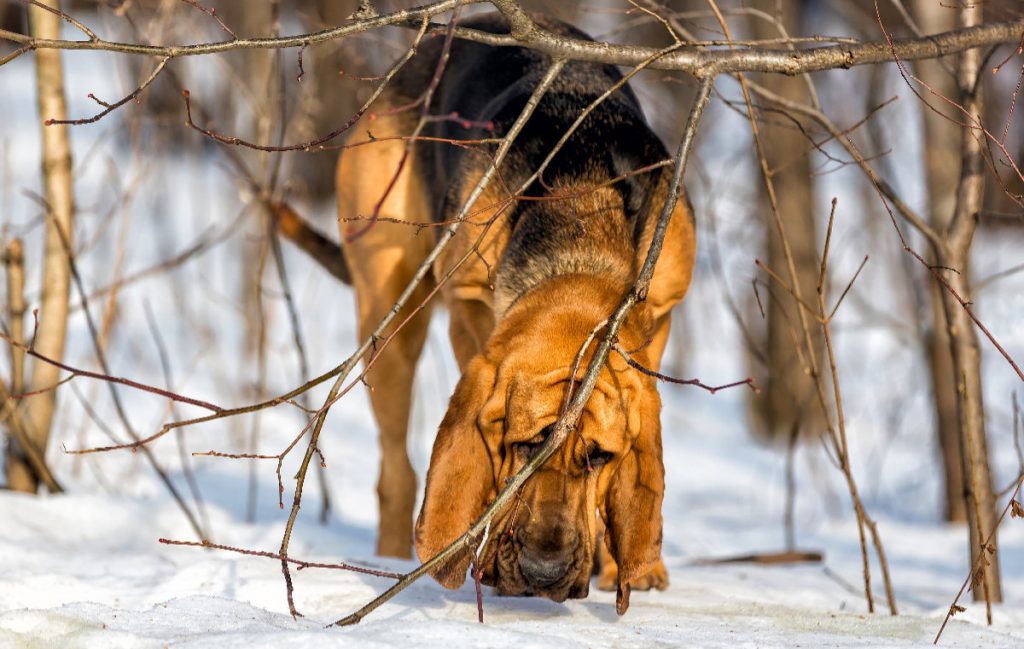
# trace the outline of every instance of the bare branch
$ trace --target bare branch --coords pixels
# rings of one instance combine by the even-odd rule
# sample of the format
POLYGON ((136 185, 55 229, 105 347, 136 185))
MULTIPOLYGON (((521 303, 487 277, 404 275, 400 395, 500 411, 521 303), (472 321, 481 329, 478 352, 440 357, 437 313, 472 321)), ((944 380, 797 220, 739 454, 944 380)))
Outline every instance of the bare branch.
MULTIPOLYGON (((839 45, 798 50, 742 50, 730 51, 689 49, 677 51, 652 65, 654 69, 678 70, 700 77, 714 74, 748 71, 792 74, 891 62, 893 54, 904 61, 936 58, 982 46, 1017 41, 1024 32, 1024 19, 992 23, 919 38, 896 40, 891 45, 884 41, 839 45)), ((138 55, 174 58, 249 49, 273 49, 299 47, 335 40, 388 25, 411 25, 452 10, 461 0, 443 0, 432 4, 360 20, 341 27, 289 37, 238 39, 204 44, 160 46, 110 41, 100 39, 80 41, 51 39, 39 39, 0 29, 0 38, 38 49, 99 50, 138 55)), ((523 46, 560 58, 634 67, 657 53, 655 48, 632 45, 615 45, 556 35, 535 24, 514 0, 489 0, 510 20, 511 34, 494 34, 458 27, 454 34, 460 38, 497 46, 523 46)), ((463 5, 480 4, 486 0, 464 0, 463 5)))
MULTIPOLYGON (((170 391, 122 377, 113 376, 105 373, 95 372, 74 367, 43 355, 28 345, 16 340, 4 333, 0 332, 0 338, 16 349, 42 362, 68 372, 74 377, 79 376, 122 385, 161 396, 177 402, 195 406, 220 414, 224 409, 214 404, 201 400, 174 393, 170 391)), ((18 398, 37 394, 39 390, 29 393, 13 395, 18 398)), ((71 377, 67 377, 60 382, 66 381, 71 377)))
POLYGON ((139 96, 157 77, 164 69, 170 59, 166 57, 159 62, 150 75, 145 78, 140 85, 127 95, 115 103, 110 104, 100 101, 90 94, 90 96, 106 108, 90 118, 71 119, 57 119, 49 118, 45 120, 44 124, 48 126, 60 124, 73 125, 81 125, 95 123, 113 111, 139 96))
POLYGON ((614 344, 613 348, 627 363, 631 367, 648 376, 677 385, 692 385, 703 389, 712 394, 722 390, 745 385, 751 389, 755 394, 761 392, 751 378, 716 386, 707 385, 698 379, 678 379, 647 368, 633 359, 628 350, 624 349, 620 344, 614 344))
MULTIPOLYGON (((550 67, 531 95, 522 111, 505 136, 491 164, 479 180, 460 210, 456 221, 443 234, 433 249, 423 261, 407 287, 382 321, 354 354, 343 364, 344 368, 333 385, 321 411, 317 416, 307 449, 297 474, 293 503, 282 541, 281 554, 286 556, 291 535, 300 506, 304 480, 329 408, 338 399, 344 381, 354 365, 374 347, 376 341, 409 300, 419 284, 431 269, 435 261, 454 237, 461 224, 458 219, 465 216, 486 189, 519 133, 566 63, 564 60, 556 60, 550 67)), ((282 569, 285 575, 286 584, 290 589, 290 579, 286 563, 282 563, 282 569)))
MULTIPOLYGON (((939 629, 933 642, 936 646, 950 618, 957 612, 962 612, 966 610, 962 607, 958 606, 958 602, 970 583, 975 580, 985 558, 985 551, 978 554, 969 572, 956 596, 939 629)), ((1024 473, 1018 479, 1016 485, 999 517, 982 545, 983 548, 988 548, 992 541, 1000 524, 1015 503, 1019 506, 1016 500, 1017 495, 1024 484, 1024 473)))
POLYGON ((158 542, 165 545, 195 547, 206 548, 239 553, 251 556, 265 557, 284 561, 296 565, 299 569, 314 568, 344 570, 373 576, 397 579, 401 578, 402 574, 358 566, 342 562, 336 563, 324 563, 304 561, 266 551, 258 551, 212 543, 206 540, 198 542, 173 540, 164 538, 159 538, 158 542))

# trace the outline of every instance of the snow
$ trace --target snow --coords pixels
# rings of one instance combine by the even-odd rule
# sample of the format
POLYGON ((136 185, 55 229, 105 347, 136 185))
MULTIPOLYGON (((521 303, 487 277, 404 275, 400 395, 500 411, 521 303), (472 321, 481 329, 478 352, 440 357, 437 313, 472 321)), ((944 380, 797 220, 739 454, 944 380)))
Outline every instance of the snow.
MULTIPOLYGON (((418 646, 629 647, 633 646, 774 647, 908 647, 929 645, 963 575, 964 531, 931 523, 916 525, 881 519, 902 615, 866 614, 859 582, 859 555, 854 524, 845 512, 836 521, 818 521, 811 534, 801 534, 801 546, 825 551, 825 565, 766 567, 743 565, 699 566, 694 559, 778 548, 778 474, 770 470, 771 454, 736 450, 740 438, 712 422, 701 435, 684 432, 666 437, 670 489, 666 501, 666 559, 673 583, 667 592, 635 593, 627 616, 616 617, 612 594, 595 591, 586 600, 565 603, 484 595, 486 625, 477 624, 473 587, 450 592, 425 579, 352 628, 324 628, 379 593, 388 580, 346 572, 306 570, 294 572, 297 608, 307 616, 294 621, 287 613, 280 569, 275 561, 222 552, 158 545, 159 537, 189 538, 188 530, 173 504, 161 493, 136 498, 89 493, 34 498, 11 494, 0 496, 0 566, 0 646, 125 647, 201 647, 418 646)), ((1024 647, 1022 593, 1024 589, 1024 530, 1018 522, 1004 526, 1001 542, 1007 603, 995 608, 995 626, 983 626, 983 607, 975 604, 949 624, 942 644, 966 647, 1024 647)), ((300 519, 294 555, 305 560, 346 561, 393 570, 409 570, 413 563, 372 557, 372 528, 347 521, 342 514, 323 527, 309 516, 300 519)), ((261 516, 255 524, 241 521, 241 497, 235 508, 208 505, 217 541, 255 549, 274 550, 285 514, 261 516)), ((337 495, 349 505, 373 510, 371 482, 337 495)), ((666 415, 667 426, 685 432, 708 414, 686 416, 672 408, 666 415)), ((371 439, 371 431, 357 431, 351 449, 371 439)), ((310 490, 305 510, 316 511, 316 492, 310 490)))
MULTIPOLYGON (((752 441, 746 419, 746 395, 737 389, 713 395, 675 386, 663 387, 666 468, 665 557, 672 583, 666 592, 634 593, 628 614, 615 616, 613 594, 593 590, 587 599, 565 603, 484 594, 485 624, 478 624, 473 585, 450 591, 423 579, 352 628, 328 627, 385 589, 390 580, 335 570, 293 570, 298 620, 289 616, 279 563, 273 560, 220 551, 162 545, 157 539, 195 539, 184 518, 138 452, 75 456, 60 451, 107 443, 107 436, 87 417, 72 388, 121 436, 105 386, 78 380, 64 388, 50 460, 69 493, 36 497, 0 492, 0 647, 506 647, 929 647, 967 571, 966 532, 939 522, 939 478, 920 354, 906 339, 916 333, 904 307, 892 230, 861 228, 857 207, 861 198, 847 171, 824 177, 822 219, 832 194, 841 197, 835 255, 836 277, 848 277, 866 251, 874 257, 838 317, 836 332, 854 469, 869 511, 879 522, 901 615, 888 616, 877 561, 871 560, 877 614, 867 614, 855 520, 842 481, 817 444, 802 445, 795 454, 797 546, 825 553, 823 563, 772 567, 740 564, 701 565, 701 559, 780 550, 784 547, 785 457, 752 441), (872 317, 881 309, 910 329, 885 328, 872 317)), ((242 255, 249 254, 243 226, 238 235, 170 274, 125 287, 110 355, 115 373, 160 386, 164 384, 142 305, 149 304, 171 354, 176 390, 226 406, 252 402, 255 365, 243 352, 245 327, 237 300, 242 255)), ((131 220, 126 275, 185 248, 211 226, 224 229, 245 202, 215 157, 189 132, 183 149, 160 157, 121 141, 114 121, 74 130, 81 243, 102 230, 105 211, 114 202, 131 220), (140 174, 138 180, 109 172, 110 166, 140 174), (129 198, 119 192, 134 181, 139 185, 129 198)), ((416 564, 374 556, 377 445, 364 391, 360 386, 333 408, 322 440, 333 512, 325 526, 316 519, 322 500, 312 472, 290 552, 295 558, 406 571, 416 564)), ((722 109, 700 137, 719 151, 696 162, 690 185, 703 220, 714 215, 730 293, 746 307, 759 243, 746 233, 753 218, 736 163, 743 124, 722 109)), ((272 552, 278 549, 287 511, 279 510, 273 462, 256 463, 255 516, 248 517, 250 463, 197 456, 192 458, 212 542, 272 552)), ((39 189, 31 59, 27 56, 0 69, 0 113, 12 118, 1 129, 3 230, 26 238, 26 250, 38 249, 37 207, 19 192, 39 189)), ((667 355, 669 371, 715 383, 747 376, 740 335, 704 256, 667 355)), ((351 294, 290 248, 285 251, 315 374, 347 357, 355 342, 351 294)), ((1006 602, 993 608, 994 625, 985 625, 984 606, 963 598, 967 611, 950 621, 940 644, 952 647, 1024 647, 1024 521, 1006 520, 999 535, 1006 602)), ((422 477, 433 434, 458 373, 447 348, 445 314, 437 314, 419 372, 409 445, 414 464, 422 477)), ((987 344, 984 360, 991 452, 999 486, 1017 473, 1008 398, 1020 385, 987 344)), ((1024 283, 1016 276, 986 290, 978 308, 987 325, 1017 359, 1024 357, 1024 283)), ((297 384, 296 359, 274 272, 267 272, 269 356, 266 394, 279 393, 297 384)), ((99 75, 96 57, 67 56, 72 115, 92 114, 85 93, 114 98, 134 84, 124 73, 99 75)), ((244 451, 257 423, 250 418, 189 428, 180 437, 188 451, 244 451)), ((1021 233, 978 238, 976 278, 1022 262, 1021 233)), ((299 411, 277 408, 259 418, 259 449, 277 453, 303 426, 299 411)), ((79 257, 85 281, 94 289, 114 277, 115 233, 107 233, 79 257)), ((172 416, 156 397, 120 390, 136 429, 150 432, 172 416)), ((73 364, 95 367, 88 334, 80 311, 71 322, 68 357, 73 364)), ((175 435, 154 442, 153 450, 178 487, 188 494, 175 435)), ((284 469, 287 506, 297 459, 290 457, 284 469)), ((702 219, 701 241, 710 236, 702 219)))

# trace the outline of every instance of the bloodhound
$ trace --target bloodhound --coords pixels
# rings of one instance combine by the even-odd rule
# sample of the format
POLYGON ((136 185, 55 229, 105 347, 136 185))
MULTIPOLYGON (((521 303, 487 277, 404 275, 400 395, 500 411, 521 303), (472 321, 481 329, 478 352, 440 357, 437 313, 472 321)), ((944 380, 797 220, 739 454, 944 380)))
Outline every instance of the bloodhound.
MULTIPOLYGON (((539 448, 563 406, 576 356, 593 329, 612 312, 640 270, 668 192, 668 171, 632 173, 669 157, 665 148, 646 122, 634 93, 626 85, 597 107, 559 151, 541 178, 519 196, 509 194, 530 176, 585 107, 622 78, 613 66, 567 63, 519 135, 501 169, 396 319, 386 343, 367 376, 382 450, 378 489, 380 513, 379 554, 410 557, 414 538, 417 555, 425 561, 467 530, 505 483, 539 448), (439 290, 450 315, 450 338, 462 374, 434 442, 422 507, 413 527, 417 480, 406 447, 414 369, 426 339, 434 290, 439 290)), ((501 48, 455 39, 428 109, 433 118, 409 155, 406 147, 442 53, 444 37, 429 38, 392 80, 363 125, 376 142, 344 151, 337 170, 337 198, 348 273, 356 291, 360 336, 367 337, 389 311, 485 171, 499 139, 514 122, 551 62, 545 55, 520 48, 501 48), (450 141, 491 139, 477 147, 457 146, 450 141)), ((593 572, 601 589, 666 588, 669 579, 661 558, 664 477, 660 433, 660 400, 654 381, 616 357, 607 361, 575 433, 524 486, 518 504, 492 522, 482 579, 505 595, 541 595, 557 601, 586 597, 593 572)), ((676 206, 647 299, 632 310, 617 336, 639 364, 657 370, 667 340, 671 308, 686 294, 696 253, 692 214, 685 199, 676 206)), ((448 589, 463 585, 472 556, 465 552, 433 574, 448 589)), ((461 22, 464 26, 496 33, 508 31, 502 19, 488 14, 461 22)), ((581 38, 587 37, 568 25, 542 20, 548 29, 581 38)))

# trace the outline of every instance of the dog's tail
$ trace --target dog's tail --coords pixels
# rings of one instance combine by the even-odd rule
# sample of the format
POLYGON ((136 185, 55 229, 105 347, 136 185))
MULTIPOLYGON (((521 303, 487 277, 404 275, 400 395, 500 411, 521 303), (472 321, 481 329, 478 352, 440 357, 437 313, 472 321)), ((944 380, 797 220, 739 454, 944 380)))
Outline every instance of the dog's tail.
POLYGON ((282 202, 271 202, 268 206, 277 228, 282 235, 300 248, 322 266, 326 271, 345 284, 351 284, 351 276, 345 260, 343 248, 337 243, 331 240, 312 226, 287 204, 282 202))

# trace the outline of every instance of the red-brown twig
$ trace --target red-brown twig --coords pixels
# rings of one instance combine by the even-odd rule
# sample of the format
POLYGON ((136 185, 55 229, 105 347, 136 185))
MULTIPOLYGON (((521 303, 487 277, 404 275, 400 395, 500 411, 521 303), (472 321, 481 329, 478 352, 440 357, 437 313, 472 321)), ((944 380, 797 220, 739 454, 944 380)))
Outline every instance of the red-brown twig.
POLYGON ((163 57, 151 73, 130 93, 114 103, 108 103, 100 100, 90 93, 89 97, 106 108, 89 118, 69 119, 46 119, 44 123, 46 126, 57 125, 82 125, 94 123, 125 104, 137 98, 160 74, 165 68, 170 59, 169 57, 163 57))
MULTIPOLYGON (((374 206, 368 223, 358 230, 346 233, 345 238, 350 242, 360 237, 373 227, 385 202, 395 187, 410 157, 416 140, 431 119, 430 112, 432 100, 448 63, 451 46, 454 39, 454 32, 463 4, 461 0, 457 0, 453 13, 446 30, 445 39, 431 78, 424 92, 410 107, 414 107, 418 103, 421 107, 419 120, 410 139, 404 148, 394 171, 385 186, 385 190, 374 206)), ((428 24, 426 19, 417 38, 422 38, 428 24)))
MULTIPOLYGON (((521 491, 517 497, 510 516, 508 524, 495 544, 493 551, 481 562, 479 554, 474 554, 472 560, 472 574, 474 582, 478 612, 478 622, 482 624, 484 620, 484 615, 482 593, 482 578, 486 567, 496 562, 501 549, 507 541, 513 537, 516 522, 522 504, 521 491)), ((585 351, 589 346, 589 340, 580 350, 585 351)))
POLYGON ((394 579, 399 579, 403 576, 398 573, 362 567, 342 562, 336 563, 327 563, 304 561, 271 552, 254 550, 212 543, 205 540, 197 542, 173 540, 161 538, 157 541, 162 544, 176 546, 198 547, 233 552, 253 556, 269 558, 284 561, 296 565, 298 569, 315 568, 341 570, 348 571, 380 577, 394 579))
MULTIPOLYGON (((501 200, 475 209, 459 221, 479 225, 484 223, 473 221, 473 217, 482 214, 489 214, 502 211, 512 202, 556 202, 571 201, 586 196, 635 176, 652 172, 670 165, 672 161, 668 159, 640 167, 610 179, 578 189, 563 191, 550 195, 542 196, 525 195, 522 190, 513 193, 508 188, 499 172, 497 176, 509 195, 501 200)), ((357 216, 342 218, 341 223, 373 221, 413 227, 418 230, 448 226, 454 223, 454 219, 434 221, 427 223, 405 219, 379 216, 375 217, 357 216)), ((457 145, 461 141, 438 138, 419 137, 419 141, 438 141, 457 145)), ((481 142, 484 140, 467 140, 466 142, 481 142)))
POLYGON ((237 40, 237 36, 234 31, 229 28, 217 14, 216 8, 207 8, 202 5, 196 0, 181 0, 184 2, 207 14, 217 22, 224 31, 228 33, 233 40, 237 40))
POLYGON ((322 136, 301 143, 282 145, 268 145, 250 142, 238 137, 221 134, 211 129, 198 126, 192 119, 190 93, 187 89, 182 91, 186 112, 186 125, 204 135, 223 144, 234 145, 266 152, 306 151, 321 150, 323 145, 346 133, 359 121, 384 90, 391 79, 408 61, 414 54, 417 46, 425 33, 427 23, 425 18, 414 42, 402 57, 397 60, 388 70, 372 94, 355 113, 338 128, 322 136))
POLYGON ((876 18, 886 40, 890 47, 893 58, 906 84, 924 105, 940 116, 962 127, 982 133, 986 139, 995 145, 1004 155, 1007 163, 1019 179, 1024 183, 1024 174, 1014 160, 1012 155, 1002 139, 995 136, 983 125, 980 118, 972 114, 960 103, 946 96, 933 88, 907 70, 896 49, 891 35, 886 31, 877 2, 875 1, 876 18), (910 80, 914 81, 926 89, 934 96, 955 110, 963 114, 964 121, 957 120, 939 111, 930 104, 913 85, 910 80))
POLYGON ((482 570, 478 568, 478 556, 473 554, 472 561, 472 567, 471 569, 474 581, 475 595, 478 614, 478 623, 484 624, 484 614, 482 588, 482 570))
MULTIPOLYGON (((42 355, 29 346, 13 339, 1 331, 0 338, 12 346, 24 351, 26 355, 69 372, 71 376, 64 378, 57 384, 48 389, 53 389, 75 377, 84 377, 122 385, 161 396, 177 402, 195 406, 217 413, 224 412, 223 408, 209 402, 175 393, 168 390, 145 384, 123 377, 116 377, 100 372, 95 372, 74 367, 42 355)), ((12 395, 16 398, 31 396, 37 392, 12 395)))
POLYGON ((761 393, 753 378, 748 377, 746 379, 716 386, 712 386, 704 383, 699 379, 681 379, 669 376, 648 368, 635 361, 621 345, 615 344, 613 348, 626 362, 629 366, 648 376, 670 383, 678 385, 689 385, 698 387, 707 391, 712 394, 722 390, 740 386, 747 386, 756 394, 761 393))

